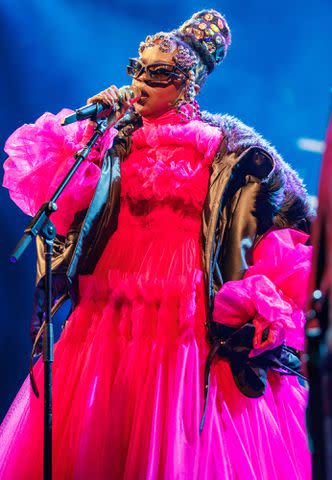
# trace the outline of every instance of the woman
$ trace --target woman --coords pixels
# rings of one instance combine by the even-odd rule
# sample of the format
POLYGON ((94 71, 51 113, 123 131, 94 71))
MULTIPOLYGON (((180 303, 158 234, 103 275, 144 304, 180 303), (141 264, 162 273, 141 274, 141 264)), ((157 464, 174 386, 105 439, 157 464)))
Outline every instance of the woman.
MULTIPOLYGON (((310 254, 305 230, 309 214, 306 193, 296 174, 259 135, 232 117, 201 114, 194 98, 210 72, 224 58, 231 39, 226 20, 215 10, 200 11, 177 30, 148 37, 140 46, 139 59, 131 59, 127 70, 142 93, 139 103, 115 127, 108 130, 65 193, 53 218, 60 235, 54 265, 56 297, 69 293, 76 305, 56 346, 54 366, 54 478, 178 479, 183 478, 250 479, 309 478, 309 460, 303 423, 306 394, 296 379, 270 371, 265 391, 246 396, 239 375, 233 377, 228 358, 219 358, 212 370, 205 425, 200 436, 199 428, 203 407, 203 370, 208 350, 205 323, 237 329, 248 322, 256 328, 250 355, 254 357, 285 344, 302 349, 303 297, 293 285, 306 281, 310 254), (216 308, 211 322, 214 297, 216 308), (289 271, 291 262, 297 268, 289 271)), ((21 127, 8 141, 5 183, 14 201, 31 215, 58 183, 71 162, 71 154, 83 145, 92 125, 76 124, 64 130, 59 124, 66 111, 55 116, 47 113, 33 125, 21 127), (53 181, 38 170, 40 159, 52 169, 53 181), (30 192, 38 181, 38 191, 30 192)), ((1 476, 7 478, 41 478, 42 401, 34 398, 26 381, 2 426, 1 476)), ((89 100, 113 105, 120 98, 118 89, 113 87, 89 100)), ((39 256, 39 276, 36 305, 42 302, 43 259, 39 256)), ((36 364, 37 383, 42 390, 42 365, 36 364)), ((40 323, 40 313, 36 306, 33 331, 40 323)), ((119 118, 129 105, 126 96, 119 118)))

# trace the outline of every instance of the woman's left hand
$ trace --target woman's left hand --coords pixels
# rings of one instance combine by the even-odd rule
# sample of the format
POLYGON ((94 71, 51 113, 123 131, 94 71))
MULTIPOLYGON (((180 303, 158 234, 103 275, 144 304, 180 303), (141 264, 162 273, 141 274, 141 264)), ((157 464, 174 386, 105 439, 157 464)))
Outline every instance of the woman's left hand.
POLYGON ((284 343, 285 339, 285 330, 283 322, 276 321, 272 322, 264 321, 264 319, 254 319, 253 323, 255 327, 255 332, 253 340, 253 348, 250 352, 249 356, 250 358, 255 357, 259 355, 268 350, 271 350, 279 346, 284 343))

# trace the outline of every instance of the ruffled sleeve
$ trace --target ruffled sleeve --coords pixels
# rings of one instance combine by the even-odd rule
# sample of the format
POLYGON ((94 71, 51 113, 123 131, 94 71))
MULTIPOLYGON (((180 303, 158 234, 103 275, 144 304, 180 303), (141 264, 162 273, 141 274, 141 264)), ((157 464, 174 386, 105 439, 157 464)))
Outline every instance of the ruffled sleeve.
POLYGON ((257 334, 254 340, 254 348, 259 350, 264 330, 268 327, 273 335, 273 347, 285 341, 287 345, 300 350, 304 349, 304 328, 305 316, 304 311, 306 304, 311 264, 312 247, 306 245, 308 234, 292 229, 276 229, 268 232, 257 244, 253 253, 253 264, 247 271, 242 280, 226 282, 217 294, 215 299, 214 320, 231 327, 238 327, 252 320, 256 328, 257 334))
MULTIPOLYGON (((3 184, 9 191, 11 199, 28 215, 34 215, 42 204, 49 199, 59 185, 74 162, 73 153, 82 148, 93 132, 93 127, 88 121, 78 122, 64 127, 60 126, 63 117, 70 115, 72 110, 64 109, 55 115, 47 112, 38 119, 35 124, 26 124, 16 130, 8 139, 5 146, 5 151, 9 156, 4 165, 5 174, 3 184)), ((100 175, 100 164, 105 153, 112 145, 118 130, 112 129, 107 130, 104 135, 93 148, 87 160, 83 162, 65 189, 57 203, 59 210, 52 215, 52 220, 55 224, 59 234, 65 234, 74 218, 75 213, 87 207, 91 200, 100 175)))

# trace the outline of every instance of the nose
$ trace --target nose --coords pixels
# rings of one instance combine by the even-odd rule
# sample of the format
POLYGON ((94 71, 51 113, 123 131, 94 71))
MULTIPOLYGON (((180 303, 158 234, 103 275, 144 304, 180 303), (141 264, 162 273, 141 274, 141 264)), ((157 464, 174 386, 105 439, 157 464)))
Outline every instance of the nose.
POLYGON ((135 85, 137 85, 139 88, 143 88, 143 85, 149 85, 149 79, 145 70, 139 75, 139 77, 134 78, 132 84, 135 85))
POLYGON ((132 80, 132 85, 134 86, 138 86, 136 87, 140 88, 142 87, 142 83, 144 83, 144 79, 138 78, 136 78, 132 80))
POLYGON ((146 67, 143 67, 142 71, 139 74, 136 78, 138 81, 144 82, 147 77, 147 72, 146 67))

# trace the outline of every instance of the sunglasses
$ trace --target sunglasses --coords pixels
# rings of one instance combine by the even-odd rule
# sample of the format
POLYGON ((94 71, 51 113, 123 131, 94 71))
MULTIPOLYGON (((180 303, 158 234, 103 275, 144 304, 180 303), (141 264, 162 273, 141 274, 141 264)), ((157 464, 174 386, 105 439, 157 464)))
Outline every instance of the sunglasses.
POLYGON ((181 68, 176 65, 169 64, 163 63, 158 63, 147 65, 145 65, 136 58, 129 58, 129 64, 126 69, 128 75, 133 78, 137 79, 145 73, 145 77, 143 81, 147 84, 154 87, 165 87, 177 81, 183 82, 189 76, 181 68))

